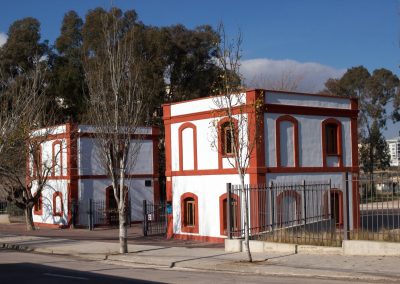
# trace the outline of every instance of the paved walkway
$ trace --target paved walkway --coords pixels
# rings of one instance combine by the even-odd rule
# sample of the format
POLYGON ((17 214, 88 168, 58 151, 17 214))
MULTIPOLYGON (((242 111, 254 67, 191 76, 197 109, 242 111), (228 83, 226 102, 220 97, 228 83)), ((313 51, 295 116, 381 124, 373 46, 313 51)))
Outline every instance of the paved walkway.
POLYGON ((314 277, 368 281, 377 281, 382 283, 393 282, 400 282, 400 257, 363 257, 332 255, 306 255, 296 254, 286 255, 282 254, 254 253, 253 256, 255 261, 251 263, 246 262, 246 253, 226 253, 223 248, 181 247, 161 245, 129 244, 129 253, 122 255, 118 254, 119 246, 117 242, 110 242, 67 239, 64 238, 18 235, 0 231, 0 248, 16 249, 40 253, 45 253, 76 256, 87 259, 93 259, 130 266, 138 266, 155 267, 165 269, 190 269, 208 271, 219 271, 237 273, 255 273, 263 275, 314 277))

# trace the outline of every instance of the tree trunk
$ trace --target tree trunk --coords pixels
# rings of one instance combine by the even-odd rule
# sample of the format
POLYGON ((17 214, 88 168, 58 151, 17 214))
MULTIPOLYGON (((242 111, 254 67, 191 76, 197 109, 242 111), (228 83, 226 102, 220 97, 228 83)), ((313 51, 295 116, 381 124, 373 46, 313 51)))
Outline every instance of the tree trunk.
POLYGON ((127 239, 127 230, 126 211, 125 213, 126 207, 125 205, 122 210, 119 210, 119 233, 120 249, 120 253, 126 253, 128 252, 127 239))
POLYGON ((31 231, 35 230, 35 226, 33 222, 33 216, 32 211, 33 207, 28 205, 27 205, 25 209, 25 217, 26 221, 27 231, 31 231))
POLYGON ((244 179, 244 175, 240 175, 241 188, 243 196, 244 202, 242 199, 242 204, 244 204, 245 214, 244 222, 245 240, 245 244, 247 251, 248 261, 251 262, 252 262, 252 257, 249 244, 249 213, 248 198, 248 194, 246 194, 245 190, 244 179))

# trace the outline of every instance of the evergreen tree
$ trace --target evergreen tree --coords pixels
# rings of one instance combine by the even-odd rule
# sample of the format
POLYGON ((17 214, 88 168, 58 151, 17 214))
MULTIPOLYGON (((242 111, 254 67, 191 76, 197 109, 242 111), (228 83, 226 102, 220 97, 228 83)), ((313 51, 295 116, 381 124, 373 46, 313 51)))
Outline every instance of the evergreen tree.
POLYGON ((369 174, 372 179, 375 169, 383 170, 387 169, 390 165, 390 155, 388 146, 379 128, 378 121, 373 121, 371 128, 368 128, 368 136, 361 138, 360 157, 361 166, 364 172, 369 174))
POLYGON ((60 120, 66 120, 70 119, 77 121, 86 108, 85 105, 86 100, 85 96, 86 90, 81 54, 82 50, 82 32, 83 20, 73 11, 69 11, 64 17, 62 24, 60 36, 56 39, 55 46, 58 53, 54 61, 54 67, 51 78, 51 86, 49 92, 56 100, 63 114, 60 120))
POLYGON ((381 132, 386 126, 388 115, 386 111, 386 106, 397 94, 399 87, 399 80, 397 76, 390 71, 385 69, 375 69, 371 75, 366 68, 362 66, 350 68, 340 79, 329 79, 325 84, 328 92, 337 95, 358 98, 359 104, 359 114, 358 118, 359 132, 359 143, 361 143, 360 153, 360 162, 364 171, 372 175, 376 168, 382 169, 386 169, 390 160, 389 152, 385 148, 386 143, 383 138, 381 132))

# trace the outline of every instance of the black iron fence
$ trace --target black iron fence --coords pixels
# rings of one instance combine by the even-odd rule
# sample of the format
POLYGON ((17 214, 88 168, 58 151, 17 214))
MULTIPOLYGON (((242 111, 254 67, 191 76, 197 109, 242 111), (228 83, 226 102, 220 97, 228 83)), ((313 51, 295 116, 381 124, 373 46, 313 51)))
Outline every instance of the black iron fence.
POLYGON ((350 233, 351 239, 390 241, 400 242, 400 176, 397 174, 380 174, 372 176, 367 176, 355 177, 352 181, 358 189, 357 202, 359 210, 355 211, 357 221, 355 228, 350 233))
POLYGON ((249 185, 242 186, 228 184, 227 191, 227 201, 224 209, 226 230, 228 238, 243 238, 245 233, 244 228, 246 209, 248 213, 249 235, 251 239, 302 244, 341 246, 342 240, 350 239, 357 240, 400 241, 400 176, 391 174, 368 176, 349 175, 345 174, 341 185, 333 185, 329 182, 321 183, 281 184, 259 185, 255 186, 249 185))
POLYGON ((7 201, 0 201, 0 214, 8 214, 7 211, 7 206, 8 208, 7 204, 8 205, 7 201))
POLYGON ((143 236, 156 235, 162 235, 166 234, 167 227, 167 223, 166 204, 161 202, 162 203, 151 203, 143 199, 143 236))
POLYGON ((3 200, 1 200, 0 203, 0 214, 7 214, 11 216, 16 217, 23 216, 24 214, 24 210, 18 207, 14 204, 10 202, 3 200))
MULTIPOLYGON (((96 200, 90 199, 85 202, 83 201, 72 201, 71 204, 72 226, 85 226, 92 230, 96 227, 101 226, 116 227, 119 223, 119 213, 118 208, 113 206, 109 206, 105 200, 96 200)), ((127 223, 130 225, 131 223, 131 203, 128 199, 125 210, 127 223)))
POLYGON ((242 188, 237 185, 228 185, 227 192, 227 220, 227 237, 241 238, 245 235, 244 226, 246 209, 248 213, 249 234, 251 239, 280 242, 340 246, 343 235, 344 216, 340 214, 343 192, 339 189, 334 189, 330 182, 308 184, 304 182, 300 184, 275 184, 256 186, 246 185, 242 188))

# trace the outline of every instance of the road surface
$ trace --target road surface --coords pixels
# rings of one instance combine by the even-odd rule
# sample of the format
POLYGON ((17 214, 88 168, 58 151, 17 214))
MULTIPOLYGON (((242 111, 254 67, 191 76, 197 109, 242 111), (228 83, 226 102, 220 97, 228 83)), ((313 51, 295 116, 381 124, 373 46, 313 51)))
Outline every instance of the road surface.
POLYGON ((53 283, 59 284, 68 283, 80 284, 81 283, 190 283, 282 283, 337 284, 354 282, 326 279, 281 277, 271 276, 249 275, 203 271, 185 271, 173 269, 168 269, 140 266, 129 266, 114 264, 104 261, 86 260, 70 257, 38 254, 5 250, 0 250, 0 283, 5 284, 9 283, 13 284, 20 283, 40 284, 53 283))

